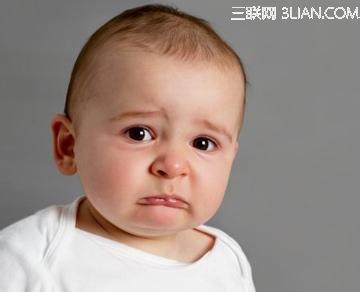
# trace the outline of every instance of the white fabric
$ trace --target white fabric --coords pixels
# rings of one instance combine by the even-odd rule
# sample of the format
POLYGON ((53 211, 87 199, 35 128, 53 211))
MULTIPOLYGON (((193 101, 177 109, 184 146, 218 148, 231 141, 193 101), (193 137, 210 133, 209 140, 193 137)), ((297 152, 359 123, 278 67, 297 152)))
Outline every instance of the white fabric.
POLYGON ((171 291, 176 292, 180 291, 215 292, 228 291, 235 292, 255 292, 251 268, 246 257, 238 243, 232 238, 218 228, 202 225, 197 228, 212 234, 217 237, 214 247, 195 263, 184 263, 145 252, 141 250, 82 230, 75 227, 77 210, 79 203, 85 196, 81 196, 68 205, 54 205, 39 211, 32 215, 15 223, 0 231, 0 292, 21 292, 26 291, 35 292, 64 291, 68 292, 93 291, 109 292, 114 291, 171 291))

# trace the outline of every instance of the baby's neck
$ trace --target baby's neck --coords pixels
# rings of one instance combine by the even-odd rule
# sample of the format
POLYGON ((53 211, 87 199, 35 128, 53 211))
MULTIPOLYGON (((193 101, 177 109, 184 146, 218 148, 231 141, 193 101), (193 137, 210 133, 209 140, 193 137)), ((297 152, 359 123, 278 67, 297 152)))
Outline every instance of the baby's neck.
POLYGON ((91 206, 90 202, 86 198, 79 203, 76 219, 76 228, 116 241, 152 254, 182 262, 189 263, 195 262, 213 247, 215 240, 211 235, 202 232, 196 229, 191 229, 179 232, 175 235, 171 236, 151 238, 140 237, 129 233, 118 228, 109 222, 91 206))

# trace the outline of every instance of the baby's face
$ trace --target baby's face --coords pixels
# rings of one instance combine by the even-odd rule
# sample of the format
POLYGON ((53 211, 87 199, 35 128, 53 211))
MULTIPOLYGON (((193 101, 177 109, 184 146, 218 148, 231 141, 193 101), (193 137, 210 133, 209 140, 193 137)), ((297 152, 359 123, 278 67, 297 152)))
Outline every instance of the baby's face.
POLYGON ((85 192, 89 200, 101 215, 115 226, 132 234, 146 236, 168 235, 203 224, 213 216, 221 205, 237 148, 236 134, 239 126, 239 113, 242 109, 244 84, 238 72, 224 73, 211 64, 187 63, 167 57, 141 52, 127 52, 119 56, 108 54, 90 84, 94 95, 81 114, 80 130, 75 142, 74 150, 76 166, 85 192), (171 207, 163 205, 140 205, 141 198, 160 194, 175 194, 182 197, 188 203, 182 207, 171 207))

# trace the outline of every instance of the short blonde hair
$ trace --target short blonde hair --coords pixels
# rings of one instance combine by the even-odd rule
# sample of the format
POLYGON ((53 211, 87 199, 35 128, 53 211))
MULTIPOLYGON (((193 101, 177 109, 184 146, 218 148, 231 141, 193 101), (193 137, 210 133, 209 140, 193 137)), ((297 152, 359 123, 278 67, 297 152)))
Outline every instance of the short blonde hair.
MULTIPOLYGON (((125 45, 161 55, 173 56, 185 61, 209 61, 223 68, 237 68, 244 79, 244 109, 246 102, 246 86, 247 82, 246 75, 242 62, 236 52, 217 34, 206 20, 193 16, 181 11, 174 7, 157 4, 151 4, 129 9, 112 18, 91 35, 79 53, 73 68, 67 92, 64 113, 69 119, 73 121, 77 130, 77 120, 80 113, 80 109, 90 97, 82 94, 83 90, 87 83, 85 81, 92 69, 91 65, 101 49, 112 40, 120 45, 125 45)), ((241 112, 241 118, 241 124, 245 112, 241 112)))

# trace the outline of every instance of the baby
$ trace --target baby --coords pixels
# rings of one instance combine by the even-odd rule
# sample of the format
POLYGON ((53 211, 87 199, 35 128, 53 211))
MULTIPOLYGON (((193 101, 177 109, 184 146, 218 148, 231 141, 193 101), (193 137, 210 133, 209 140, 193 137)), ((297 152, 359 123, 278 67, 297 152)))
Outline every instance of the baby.
POLYGON ((68 292, 91 291, 220 291, 255 292, 251 268, 239 244, 224 231, 204 224, 216 213, 223 199, 233 162, 237 152, 239 135, 244 116, 246 77, 239 57, 214 31, 206 21, 165 5, 147 5, 125 11, 102 26, 88 40, 75 63, 68 90, 64 115, 58 114, 52 119, 53 153, 58 170, 65 175, 79 174, 84 194, 68 205, 50 206, 0 231, 0 291, 64 291, 68 292))

